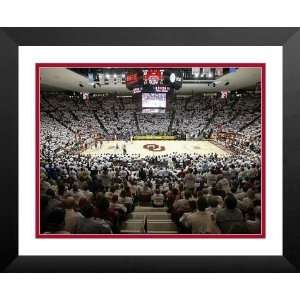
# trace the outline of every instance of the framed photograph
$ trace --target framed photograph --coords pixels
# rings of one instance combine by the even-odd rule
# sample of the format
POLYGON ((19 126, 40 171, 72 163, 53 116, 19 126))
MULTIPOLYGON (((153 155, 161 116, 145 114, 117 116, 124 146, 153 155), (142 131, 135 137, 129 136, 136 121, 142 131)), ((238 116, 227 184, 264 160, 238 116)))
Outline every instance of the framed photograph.
POLYGON ((299 267, 299 243, 297 191, 297 108, 297 75, 300 69, 298 55, 300 34, 296 28, 25 28, 1 28, 1 34, 2 94, 3 143, 2 147, 4 206, 1 222, 3 244, 1 266, 4 272, 297 272, 299 267))
POLYGON ((36 164, 41 167, 36 169, 36 238, 265 238, 265 64, 219 63, 151 64, 147 63, 131 64, 37 63, 36 70, 36 164), (59 230, 48 220, 53 207, 65 208, 65 222, 59 230), (85 209, 93 210, 93 218, 102 221, 102 226, 83 230, 81 221, 86 222, 85 209), (233 221, 226 219, 225 201, 235 201, 229 215, 234 214, 233 221))

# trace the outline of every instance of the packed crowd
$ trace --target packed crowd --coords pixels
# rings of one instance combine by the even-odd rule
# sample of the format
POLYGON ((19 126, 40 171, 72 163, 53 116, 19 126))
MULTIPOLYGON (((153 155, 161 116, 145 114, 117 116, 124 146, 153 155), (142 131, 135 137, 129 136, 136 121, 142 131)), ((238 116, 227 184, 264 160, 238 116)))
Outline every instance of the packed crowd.
MULTIPOLYGON (((84 102, 78 98, 61 95, 49 96, 43 95, 41 105, 41 218, 41 233, 50 233, 82 234, 89 233, 120 233, 121 227, 135 207, 141 204, 167 207, 179 233, 261 233, 260 156, 260 116, 258 100, 246 101, 245 99, 212 101, 212 99, 192 97, 181 100, 175 99, 170 104, 170 110, 165 114, 151 114, 145 115, 138 113, 137 104, 130 98, 105 97, 84 102), (223 158, 213 154, 207 156, 182 154, 176 154, 142 158, 138 155, 101 155, 97 157, 80 155, 81 142, 91 140, 91 133, 97 132, 106 137, 118 136, 118 138, 138 134, 186 134, 193 138, 199 138, 205 133, 220 131, 237 132, 232 144, 241 150, 223 158)), ((227 143, 221 139, 218 143, 227 143)))
POLYGON ((208 131, 214 132, 217 142, 236 152, 250 153, 254 152, 259 154, 261 149, 261 126, 260 97, 255 97, 252 99, 242 98, 234 102, 229 102, 221 108, 218 109, 217 113, 208 126, 208 131), (225 138, 220 139, 218 133, 222 131, 223 135, 230 132, 227 139, 225 138))
POLYGON ((261 131, 260 122, 260 97, 248 98, 248 97, 221 99, 210 96, 205 97, 195 96, 182 99, 174 99, 169 101, 167 113, 144 114, 140 112, 138 102, 130 97, 108 97, 94 98, 87 101, 75 97, 65 96, 44 96, 42 100, 42 110, 65 127, 80 137, 81 142, 90 139, 92 133, 96 133, 108 139, 127 139, 131 136, 138 135, 175 135, 182 138, 212 138, 237 153, 260 152, 261 131), (236 134, 234 139, 219 139, 219 132, 236 134))
POLYGON ((169 132, 169 129, 171 121, 171 117, 172 113, 170 112, 165 112, 167 113, 159 114, 151 114, 139 113, 137 114, 139 127, 140 129, 140 134, 145 135, 149 134, 152 135, 163 135, 169 132))
POLYGON ((177 226, 178 233, 206 233, 210 234, 249 233, 261 233, 261 223, 260 162, 258 157, 253 157, 238 155, 222 157, 212 154, 208 156, 194 155, 179 155, 175 154, 161 156, 140 158, 138 154, 133 156, 123 155, 103 155, 96 157, 92 157, 69 153, 59 153, 54 157, 48 157, 41 162, 41 232, 46 233, 67 234, 104 233, 120 233, 120 226, 134 209, 135 205, 167 206, 172 219, 177 226))

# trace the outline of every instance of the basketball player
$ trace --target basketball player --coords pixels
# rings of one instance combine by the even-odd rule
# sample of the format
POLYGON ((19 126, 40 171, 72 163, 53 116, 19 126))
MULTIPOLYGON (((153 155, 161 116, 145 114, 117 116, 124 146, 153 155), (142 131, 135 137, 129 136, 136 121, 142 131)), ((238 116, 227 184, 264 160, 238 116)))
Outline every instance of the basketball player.
POLYGON ((131 144, 133 144, 133 136, 131 134, 130 137, 131 144))
POLYGON ((117 141, 117 136, 118 135, 114 134, 114 139, 116 143, 116 150, 119 150, 118 139, 117 141))
POLYGON ((126 155, 127 154, 126 145, 125 143, 123 146, 123 155, 126 155))

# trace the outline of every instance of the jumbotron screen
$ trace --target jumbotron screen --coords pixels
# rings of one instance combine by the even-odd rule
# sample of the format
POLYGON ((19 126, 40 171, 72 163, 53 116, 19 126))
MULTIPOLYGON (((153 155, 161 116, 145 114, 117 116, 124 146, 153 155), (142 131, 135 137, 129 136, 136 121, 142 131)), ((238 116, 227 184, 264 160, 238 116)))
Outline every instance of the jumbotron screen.
POLYGON ((164 93, 143 93, 142 96, 142 108, 166 108, 166 94, 164 93))

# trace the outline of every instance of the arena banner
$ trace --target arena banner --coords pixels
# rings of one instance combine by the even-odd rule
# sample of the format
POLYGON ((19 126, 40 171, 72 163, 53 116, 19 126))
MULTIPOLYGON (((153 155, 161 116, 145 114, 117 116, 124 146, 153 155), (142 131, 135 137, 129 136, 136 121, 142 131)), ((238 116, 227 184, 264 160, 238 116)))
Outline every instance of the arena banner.
POLYGON ((142 135, 140 136, 134 136, 133 140, 176 140, 176 136, 164 136, 148 135, 142 135))

